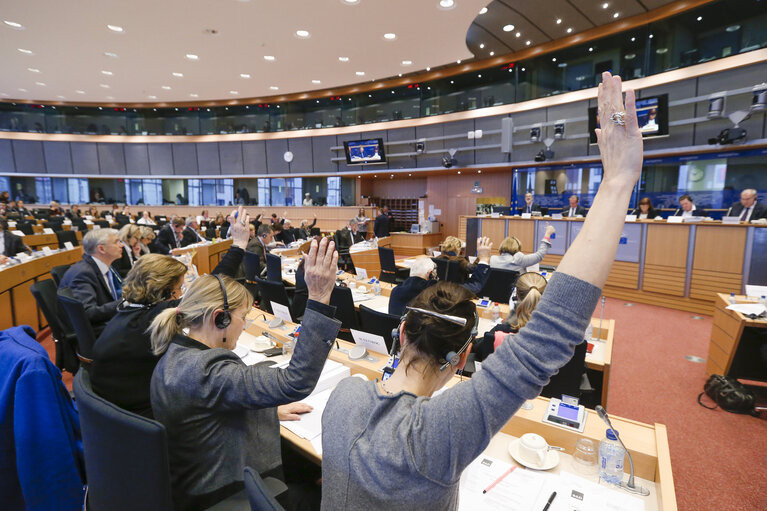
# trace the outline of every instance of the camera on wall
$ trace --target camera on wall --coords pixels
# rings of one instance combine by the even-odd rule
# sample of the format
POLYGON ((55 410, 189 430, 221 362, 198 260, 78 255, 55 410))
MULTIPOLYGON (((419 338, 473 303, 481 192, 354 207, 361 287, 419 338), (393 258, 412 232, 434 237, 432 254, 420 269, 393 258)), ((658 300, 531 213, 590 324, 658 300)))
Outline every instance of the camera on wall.
POLYGON ((457 150, 452 148, 448 150, 448 154, 442 157, 442 165, 446 168, 450 168, 456 165, 458 161, 454 157, 457 151, 457 150))
POLYGON ((747 130, 741 127, 733 126, 735 127, 723 129, 716 137, 708 139, 708 143, 712 145, 718 144, 721 145, 726 145, 744 141, 747 135, 747 130))

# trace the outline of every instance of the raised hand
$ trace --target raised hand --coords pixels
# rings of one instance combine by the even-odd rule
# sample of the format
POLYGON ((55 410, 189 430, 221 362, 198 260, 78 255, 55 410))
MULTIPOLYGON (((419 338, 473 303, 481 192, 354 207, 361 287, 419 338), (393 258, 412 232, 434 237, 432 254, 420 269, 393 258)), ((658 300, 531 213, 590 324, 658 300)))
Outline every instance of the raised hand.
POLYGON ((477 262, 482 263, 489 264, 492 246, 492 243, 489 237, 482 237, 477 239, 477 262))
POLYGON ((305 279, 308 290, 308 298, 322 303, 329 304, 330 296, 334 287, 337 269, 338 255, 335 249, 335 243, 328 238, 322 238, 319 244, 316 239, 311 242, 309 252, 304 259, 305 269, 305 279))
POLYGON ((546 238, 550 238, 551 235, 556 232, 554 226, 548 224, 548 222, 547 221, 546 225, 544 237, 546 238))
POLYGON ((230 225, 229 233, 232 237, 233 245, 245 250, 249 240, 250 230, 249 226, 250 220, 249 215, 246 214, 243 206, 239 206, 239 208, 231 212, 231 214, 226 218, 230 225))

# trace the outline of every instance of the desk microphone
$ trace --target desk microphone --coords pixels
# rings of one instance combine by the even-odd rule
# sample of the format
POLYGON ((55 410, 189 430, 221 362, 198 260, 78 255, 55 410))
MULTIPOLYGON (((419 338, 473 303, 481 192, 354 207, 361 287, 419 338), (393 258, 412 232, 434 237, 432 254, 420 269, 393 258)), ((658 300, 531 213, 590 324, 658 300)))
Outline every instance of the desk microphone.
MULTIPOLYGON (((629 460, 630 466, 630 476, 627 483, 621 481, 619 485, 622 488, 631 493, 639 494, 643 496, 649 496, 649 490, 641 486, 636 486, 634 479, 634 467, 632 457, 630 453, 623 443, 618 434, 614 435, 623 447, 629 460)), ((596 405, 595 410, 598 415, 608 426, 615 434, 615 431, 611 424, 610 420, 606 411, 601 405, 596 405)))
POLYGON ((727 214, 726 212, 725 216, 729 217, 732 210, 732 206, 727 210, 727 214))
POLYGON ((677 216, 677 214, 679 214, 681 210, 679 207, 672 216, 677 216))
POLYGON ((597 339, 601 341, 601 333, 603 320, 605 303, 606 301, 606 296, 603 295, 601 299, 601 305, 600 320, 598 334, 597 339))

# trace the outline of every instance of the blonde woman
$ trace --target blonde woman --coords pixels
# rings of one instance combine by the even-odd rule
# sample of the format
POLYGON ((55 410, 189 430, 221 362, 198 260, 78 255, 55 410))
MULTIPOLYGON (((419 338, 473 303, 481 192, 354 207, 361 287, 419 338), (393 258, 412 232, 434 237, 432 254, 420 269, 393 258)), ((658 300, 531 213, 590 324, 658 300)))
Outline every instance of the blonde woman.
POLYGON ((314 240, 305 261, 305 276, 309 299, 303 318, 301 333, 289 365, 286 369, 276 369, 262 364, 247 366, 231 351, 248 322, 247 315, 251 310, 252 298, 244 286, 227 277, 203 276, 192 283, 178 306, 164 310, 154 320, 151 327, 152 352, 163 355, 154 372, 151 384, 151 403, 156 419, 165 425, 168 431, 170 471, 175 509, 204 509, 243 489, 243 467, 250 466, 263 475, 280 477, 282 462, 280 446, 279 420, 297 419, 296 414, 312 410, 306 404, 293 403, 308 396, 315 386, 340 325, 328 304, 334 285, 338 256, 332 243, 326 238, 318 243, 314 240))
POLYGON ((532 254, 526 254, 522 253, 522 244, 516 237, 511 236, 504 239, 499 248, 499 256, 491 256, 490 265, 492 268, 496 268, 515 271, 521 273, 527 271, 527 267, 532 266, 539 263, 547 253, 551 245, 551 235, 555 233, 555 228, 547 224, 544 235, 536 252, 532 254))
POLYGON ((136 262, 141 254, 140 240, 142 231, 140 226, 133 224, 125 224, 118 232, 118 237, 122 243, 122 247, 121 257, 112 263, 113 268, 118 272, 121 278, 125 277, 136 262))
POLYGON ((139 243, 141 255, 145 255, 151 253, 151 246, 153 243, 156 236, 154 231, 151 227, 145 226, 141 227, 139 243))

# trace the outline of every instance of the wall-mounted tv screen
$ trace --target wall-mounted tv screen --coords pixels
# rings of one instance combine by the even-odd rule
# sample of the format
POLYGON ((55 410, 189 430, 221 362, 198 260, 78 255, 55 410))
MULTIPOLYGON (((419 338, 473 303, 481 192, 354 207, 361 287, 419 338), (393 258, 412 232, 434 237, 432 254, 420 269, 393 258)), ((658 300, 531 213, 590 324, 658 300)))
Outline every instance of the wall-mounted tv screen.
POLYGON ((364 164, 368 165, 386 163, 386 158, 383 141, 380 137, 376 139, 371 139, 352 141, 345 141, 344 145, 347 164, 351 165, 364 164))
MULTIPOLYGON (((643 137, 648 138, 668 135, 668 94, 655 96, 635 100, 636 104, 638 123, 640 131, 643 137)), ((600 121, 597 107, 591 107, 589 110, 589 124, 590 144, 597 144, 596 134, 594 130, 600 127, 600 121)))

